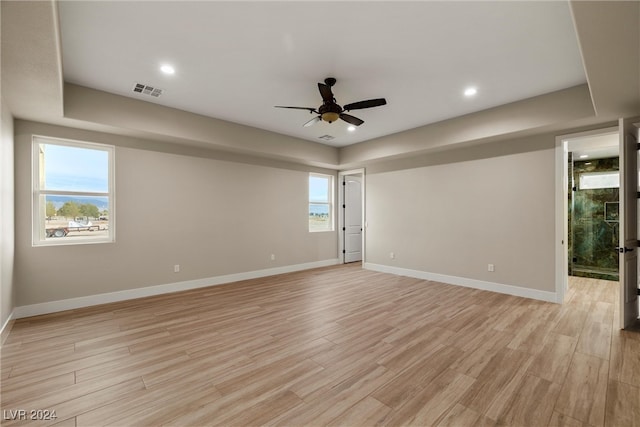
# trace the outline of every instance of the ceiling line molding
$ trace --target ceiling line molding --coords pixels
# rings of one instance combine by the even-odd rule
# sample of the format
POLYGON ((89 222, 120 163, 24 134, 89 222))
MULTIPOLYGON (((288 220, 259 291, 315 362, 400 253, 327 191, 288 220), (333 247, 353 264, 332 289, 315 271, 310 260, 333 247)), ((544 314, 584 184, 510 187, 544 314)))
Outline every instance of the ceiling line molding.
POLYGON ((335 167, 338 163, 338 149, 333 147, 267 131, 196 114, 72 84, 65 83, 65 118, 100 124, 125 129, 141 131, 150 135, 164 135, 163 139, 174 138, 177 143, 182 140, 191 141, 211 148, 276 158, 289 161, 295 161, 320 167, 335 167))
POLYGON ((408 155, 423 154, 430 151, 462 147, 466 144, 473 144, 481 141, 489 142, 512 135, 534 130, 544 131, 545 128, 556 124, 568 123, 583 119, 594 119, 595 115, 588 86, 584 84, 575 87, 543 95, 425 126, 369 141, 341 148, 340 153, 341 166, 348 167, 378 160, 397 158, 408 155))
POLYGON ((570 7, 586 74, 597 116, 612 116, 625 117, 636 115, 640 112, 640 33, 640 2, 634 1, 570 1, 570 7))

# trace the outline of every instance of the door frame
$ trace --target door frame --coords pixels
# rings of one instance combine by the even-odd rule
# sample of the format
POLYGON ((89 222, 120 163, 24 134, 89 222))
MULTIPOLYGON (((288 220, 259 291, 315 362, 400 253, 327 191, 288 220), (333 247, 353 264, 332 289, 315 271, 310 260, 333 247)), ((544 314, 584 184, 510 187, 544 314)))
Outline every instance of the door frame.
POLYGON ((556 185, 555 198, 556 202, 555 229, 555 280, 556 302, 562 304, 564 302, 568 285, 568 200, 567 194, 569 178, 567 165, 568 163, 568 140, 603 134, 619 132, 619 126, 610 126, 592 130, 556 136, 555 153, 555 169, 556 185))
POLYGON ((636 326, 638 319, 638 252, 639 248, 638 241, 638 189, 638 172, 640 171, 638 161, 639 150, 638 141, 638 127, 636 123, 640 122, 640 117, 619 119, 620 169, 626 173, 620 178, 620 237, 619 241, 620 253, 620 329, 636 326), (626 270, 629 265, 633 266, 631 270, 626 270), (632 140, 627 140, 630 132, 632 140), (632 295, 628 301, 626 295, 632 295))
POLYGON ((345 176, 354 175, 360 175, 362 182, 361 194, 362 212, 362 222, 363 226, 362 239, 362 260, 363 266, 366 261, 366 211, 365 207, 366 193, 366 177, 365 168, 357 169, 342 171, 338 171, 338 181, 337 185, 338 189, 338 243, 338 258, 341 264, 345 264, 344 243, 344 212, 342 207, 344 203, 344 192, 342 183, 345 176))

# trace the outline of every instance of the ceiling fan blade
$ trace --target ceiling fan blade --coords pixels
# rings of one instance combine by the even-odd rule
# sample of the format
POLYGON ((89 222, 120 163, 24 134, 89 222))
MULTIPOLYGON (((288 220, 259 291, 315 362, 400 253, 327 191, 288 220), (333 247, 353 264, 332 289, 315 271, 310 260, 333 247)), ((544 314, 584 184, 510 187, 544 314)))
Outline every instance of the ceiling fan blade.
POLYGON ((320 121, 321 121, 321 116, 317 116, 315 117, 304 124, 303 127, 307 127, 311 126, 316 123, 320 121))
POLYGON ((312 112, 310 113, 314 113, 319 114, 317 110, 315 108, 307 107, 303 107, 285 106, 273 106, 276 108, 298 109, 302 110, 306 110, 312 112))
POLYGON ((370 108, 379 106, 386 105, 386 99, 382 98, 373 99, 362 101, 357 102, 345 105, 343 109, 347 111, 355 110, 359 109, 370 108))
POLYGON ((331 90, 331 87, 323 83, 318 83, 318 88, 324 102, 332 102, 334 98, 334 96, 331 90))
POLYGON ((341 113, 340 116, 341 119, 353 125, 358 126, 359 126, 364 123, 364 121, 358 118, 351 115, 345 113, 341 113))

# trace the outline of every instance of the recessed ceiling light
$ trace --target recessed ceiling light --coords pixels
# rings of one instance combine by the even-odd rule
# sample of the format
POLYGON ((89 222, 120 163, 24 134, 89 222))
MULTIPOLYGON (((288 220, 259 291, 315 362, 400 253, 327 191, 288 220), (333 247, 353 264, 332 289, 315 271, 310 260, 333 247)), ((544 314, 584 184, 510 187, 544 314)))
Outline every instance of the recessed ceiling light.
POLYGON ((352 125, 348 126, 347 130, 351 132, 355 131, 356 130, 356 126, 352 125))
POLYGON ((582 154, 584 155, 580 155, 579 158, 584 159, 588 158, 589 156, 586 154, 582 154))
POLYGON ((464 90, 464 94, 466 97, 470 97, 476 95, 477 93, 477 89, 474 87, 469 87, 464 90))
POLYGON ((165 65, 167 64, 160 66, 161 71, 166 74, 174 74, 175 72, 175 68, 170 65, 165 65))

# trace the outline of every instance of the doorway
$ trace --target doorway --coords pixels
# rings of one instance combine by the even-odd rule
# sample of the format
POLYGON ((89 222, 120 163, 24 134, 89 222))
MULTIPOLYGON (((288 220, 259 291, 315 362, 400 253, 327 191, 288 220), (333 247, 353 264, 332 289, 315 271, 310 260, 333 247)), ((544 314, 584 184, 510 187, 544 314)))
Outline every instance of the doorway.
POLYGON ((339 250, 340 258, 344 264, 364 261, 365 241, 365 214, 364 198, 365 178, 364 169, 339 172, 339 205, 340 209, 339 214, 339 250))
POLYGON ((572 277, 581 277, 614 281, 619 281, 619 258, 617 249, 619 245, 619 139, 618 131, 567 139, 568 159, 567 167, 568 181, 568 232, 567 239, 568 261, 568 275, 572 277))
MULTIPOLYGON (((609 228, 609 234, 613 233, 614 224, 601 222, 594 225, 599 219, 599 215, 592 215, 584 211, 595 211, 597 197, 591 197, 585 185, 580 188, 580 180, 582 173, 597 165, 592 161, 596 158, 614 158, 619 156, 619 134, 617 126, 607 128, 556 137, 556 173, 558 185, 556 189, 557 206, 556 211, 556 290, 557 302, 563 303, 568 290, 569 277, 578 274, 588 275, 598 271, 595 252, 589 248, 602 248, 604 244, 595 244, 589 240, 589 236, 598 234, 597 229, 609 228)), ((596 214, 604 211, 604 201, 602 209, 598 209, 596 214)), ((586 174, 584 179, 590 179, 586 174)), ((615 231, 619 233, 619 226, 615 231)))
POLYGON ((638 234, 638 206, 640 195, 638 184, 638 129, 637 120, 619 119, 620 126, 556 137, 556 175, 558 184, 556 188, 556 292, 557 302, 561 303, 565 301, 570 276, 593 277, 597 280, 618 280, 620 316, 620 328, 631 327, 638 319, 638 270, 637 265, 639 245, 638 234), (618 201, 615 200, 613 188, 617 189, 618 201))

